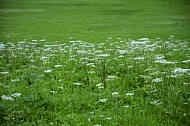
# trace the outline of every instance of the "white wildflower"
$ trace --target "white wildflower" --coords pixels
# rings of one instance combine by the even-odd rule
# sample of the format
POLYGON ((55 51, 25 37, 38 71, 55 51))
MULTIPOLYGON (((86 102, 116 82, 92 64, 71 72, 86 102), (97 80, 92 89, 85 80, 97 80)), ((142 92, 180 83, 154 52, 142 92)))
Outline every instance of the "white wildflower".
POLYGON ((0 44, 0 50, 4 49, 5 48, 5 44, 0 44))
POLYGON ((62 86, 58 86, 59 89, 64 89, 64 87, 62 86))
POLYGON ((142 45, 146 44, 146 41, 141 41, 143 42, 137 41, 132 40, 130 44, 131 45, 142 45))
POLYGON ((125 96, 133 96, 134 94, 134 92, 130 92, 125 94, 127 95, 125 96))
POLYGON ((128 66, 128 68, 133 68, 133 66, 128 66))
POLYGON ((134 57, 136 58, 132 58, 135 60, 144 60, 144 57, 134 57))
POLYGON ((54 123, 52 122, 48 123, 51 125, 54 125, 54 123))
POLYGON ((157 55, 155 56, 155 60, 158 60, 165 59, 165 56, 162 54, 157 55))
POLYGON ((39 59, 44 60, 48 58, 49 57, 43 56, 39 59))
POLYGON ((154 105, 159 105, 163 103, 158 100, 150 102, 150 103, 154 105))
POLYGON ((150 39, 146 38, 140 38, 139 41, 148 41, 150 39))
POLYGON ((173 71, 173 73, 186 73, 190 72, 190 69, 177 68, 176 67, 173 71))
POLYGON ((30 60, 30 62, 35 62, 37 60, 30 60))
POLYGON ((131 106, 127 105, 122 107, 126 108, 129 108, 131 106))
POLYGON ((57 93, 57 91, 52 91, 54 90, 50 91, 52 93, 57 93))
POLYGON ((89 117, 87 121, 89 124, 91 121, 91 119, 89 117))
POLYGON ((20 81, 20 79, 11 79, 11 82, 16 82, 20 81))
POLYGON ((118 92, 114 92, 113 91, 112 96, 117 97, 119 96, 119 93, 118 92))
POLYGON ((104 88, 104 84, 102 83, 100 83, 95 86, 98 87, 98 89, 103 89, 104 88))
POLYGON ((99 86, 98 89, 104 89, 104 86, 99 86))
POLYGON ((164 80, 161 78, 156 78, 151 81, 153 82, 162 82, 164 80))
POLYGON ((94 63, 88 63, 85 65, 95 67, 94 63))
POLYGON ((11 96, 5 95, 3 95, 1 96, 2 100, 14 101, 14 100, 11 96))
POLYGON ((51 73, 53 71, 50 69, 43 71, 46 73, 51 73))
POLYGON ((84 85, 81 83, 75 82, 77 83, 73 83, 74 85, 79 86, 84 85))
POLYGON ((21 93, 15 93, 10 96, 14 97, 19 97, 23 94, 21 93))
POLYGON ((183 61, 181 62, 183 63, 190 63, 190 60, 185 60, 183 61))
POLYGON ((159 59, 161 60, 157 60, 153 63, 155 63, 168 64, 175 64, 177 62, 174 62, 168 61, 164 59, 159 59))
POLYGON ((55 69, 56 68, 62 67, 62 65, 57 64, 59 65, 54 65, 55 69))
POLYGON ((109 54, 100 54, 96 56, 102 58, 110 56, 109 54))
POLYGON ((169 78, 176 78, 182 76, 182 74, 175 74, 177 75, 172 75, 166 76, 169 78))
POLYGON ((109 99, 100 99, 99 102, 104 103, 109 99))
POLYGON ((128 52, 126 51, 128 50, 118 50, 118 52, 122 55, 128 52))
POLYGON ((88 52, 85 50, 80 50, 78 51, 77 52, 77 53, 82 54, 86 54, 88 52))
POLYGON ((39 41, 35 39, 33 40, 31 41, 33 42, 37 42, 39 41))
POLYGON ((1 74, 5 75, 9 73, 10 72, 0 72, 0 74, 1 74))
POLYGON ((107 75, 107 81, 110 81, 116 79, 114 78, 118 78, 117 77, 109 75, 108 77, 107 75))
POLYGON ((126 56, 123 55, 121 55, 117 58, 124 58, 126 56))
POLYGON ((103 86, 103 83, 100 83, 95 86, 98 86, 96 87, 103 86))
POLYGON ((113 118, 109 117, 106 117, 105 120, 111 120, 113 118))
POLYGON ((45 39, 42 39, 38 41, 42 42, 45 42, 47 40, 45 39))

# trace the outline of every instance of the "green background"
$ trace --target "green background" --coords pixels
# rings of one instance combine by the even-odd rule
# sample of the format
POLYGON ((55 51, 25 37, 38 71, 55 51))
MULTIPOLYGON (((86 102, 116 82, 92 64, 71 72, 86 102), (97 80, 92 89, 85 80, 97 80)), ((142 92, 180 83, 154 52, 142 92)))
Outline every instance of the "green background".
POLYGON ((154 38, 159 37, 164 39, 172 35, 179 39, 185 39, 190 38, 190 0, 0 0, 0 41, 4 42, 9 41, 17 41, 25 39, 47 39, 47 41, 59 41, 66 40, 70 37, 76 37, 78 39, 90 42, 99 42, 104 41, 107 37, 122 38, 130 38, 135 39, 143 37, 154 38), (4 35, 8 35, 11 37, 9 39, 4 35))

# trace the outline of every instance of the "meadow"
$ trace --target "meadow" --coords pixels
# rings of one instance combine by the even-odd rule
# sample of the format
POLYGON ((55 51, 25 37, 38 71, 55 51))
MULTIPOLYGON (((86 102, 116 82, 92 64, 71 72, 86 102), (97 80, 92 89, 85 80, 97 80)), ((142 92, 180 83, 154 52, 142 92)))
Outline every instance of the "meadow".
POLYGON ((156 125, 154 126, 177 125, 184 126, 190 124, 189 120, 190 116, 190 109, 189 105, 190 99, 190 65, 189 43, 188 41, 175 40, 172 35, 166 42, 159 38, 153 39, 144 38, 137 40, 124 40, 120 38, 109 38, 103 43, 96 44, 70 38, 69 43, 59 43, 47 42, 43 40, 20 41, 16 43, 9 42, 5 44, 1 43, 1 96, 1 121, 2 125, 69 125, 77 126, 92 125, 98 126, 103 125, 156 125))
POLYGON ((63 1, 57 0, 53 1, 43 0, 42 1, 0 0, 0 105, 0 125, 5 126, 79 126, 142 126, 146 125, 151 126, 190 126, 190 37, 189 33, 190 29, 190 24, 189 11, 190 4, 188 0, 181 0, 155 1, 151 0, 135 2, 131 0, 123 1, 125 0, 104 0, 100 1, 90 0, 63 1))

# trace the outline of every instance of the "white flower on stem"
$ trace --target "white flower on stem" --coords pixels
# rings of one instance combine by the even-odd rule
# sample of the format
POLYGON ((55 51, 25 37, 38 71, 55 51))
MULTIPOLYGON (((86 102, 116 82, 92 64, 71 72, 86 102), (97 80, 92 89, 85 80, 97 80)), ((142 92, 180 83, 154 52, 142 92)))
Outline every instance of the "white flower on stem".
POLYGON ((123 55, 121 55, 117 58, 124 58, 126 56, 123 55))
POLYGON ((102 83, 100 83, 95 86, 98 87, 98 89, 103 89, 104 88, 104 84, 102 83))
POLYGON ((113 118, 109 117, 106 117, 105 120, 111 120, 113 118))
POLYGON ((15 93, 10 96, 14 97, 19 97, 23 94, 21 93, 15 93))
POLYGON ((124 108, 129 108, 130 106, 129 105, 125 105, 125 106, 122 107, 124 108))
POLYGON ((52 69, 48 69, 48 70, 43 71, 46 73, 51 73, 53 70, 52 69))
POLYGON ((62 67, 62 65, 54 65, 55 69, 56 68, 62 67))
POLYGON ((118 50, 118 52, 122 55, 128 52, 126 51, 128 50, 118 50))
POLYGON ((113 91, 112 96, 117 97, 119 96, 119 93, 118 92, 114 92, 113 91))
POLYGON ((20 81, 20 79, 11 79, 11 82, 16 82, 20 81))
POLYGON ((158 100, 157 100, 155 101, 149 102, 153 105, 159 105, 163 103, 158 100))
POLYGON ((9 73, 10 72, 0 72, 0 74, 1 74, 5 75, 9 73))
POLYGON ((134 94, 134 92, 130 92, 125 94, 127 95, 125 96, 133 96, 134 94))
POLYGON ((99 102, 104 103, 109 99, 100 99, 99 102))
POLYGON ((190 63, 190 60, 185 60, 183 61, 181 62, 183 63, 190 63))
POLYGON ((115 79, 117 77, 113 76, 109 75, 111 76, 107 76, 107 81, 110 81, 115 79))
POLYGON ((48 57, 44 56, 43 56, 39 59, 44 60, 48 59, 48 57))
POLYGON ((175 64, 177 62, 174 62, 168 61, 164 59, 159 59, 161 60, 156 60, 154 63, 167 64, 175 64))
POLYGON ((144 57, 134 57, 136 58, 132 58, 135 60, 144 60, 144 57))
POLYGON ((74 85, 79 86, 84 85, 81 83, 75 82, 77 83, 73 83, 74 85))
POLYGON ((151 81, 153 82, 162 82, 164 80, 161 78, 156 78, 151 81))
POLYGON ((78 51, 77 52, 77 53, 82 54, 86 54, 88 52, 85 50, 80 50, 78 51))
POLYGON ((5 44, 0 44, 0 50, 4 49, 5 48, 5 44))
POLYGON ((2 100, 14 101, 14 100, 11 96, 5 95, 3 95, 1 96, 2 100))
POLYGON ((186 73, 190 72, 190 69, 177 68, 176 67, 173 71, 173 73, 186 73))
POLYGON ((87 63, 86 66, 96 67, 95 66, 95 64, 93 63, 87 63))
POLYGON ((109 54, 100 54, 96 56, 102 58, 110 56, 109 54))
POLYGON ((140 38, 139 41, 149 41, 149 39, 147 38, 140 38))
POLYGON ((49 91, 54 94, 55 93, 57 93, 57 91, 55 91, 51 90, 53 91, 49 91))

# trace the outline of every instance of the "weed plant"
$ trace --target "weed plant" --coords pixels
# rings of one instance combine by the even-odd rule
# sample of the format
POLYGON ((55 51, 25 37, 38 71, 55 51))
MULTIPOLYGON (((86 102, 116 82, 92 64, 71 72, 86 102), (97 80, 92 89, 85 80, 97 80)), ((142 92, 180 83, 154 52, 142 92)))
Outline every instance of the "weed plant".
POLYGON ((68 43, 56 42, 48 42, 44 40, 25 40, 14 43, 9 41, 0 43, 0 67, 0 121, 2 126, 10 125, 25 126, 35 125, 80 126, 116 126, 120 125, 127 126, 141 126, 145 125, 154 126, 185 126, 190 125, 190 70, 190 53, 189 40, 178 40, 172 36, 166 40, 159 38, 153 39, 143 38, 136 40, 109 37, 103 43, 91 43, 79 40, 74 37, 70 37, 68 43))

